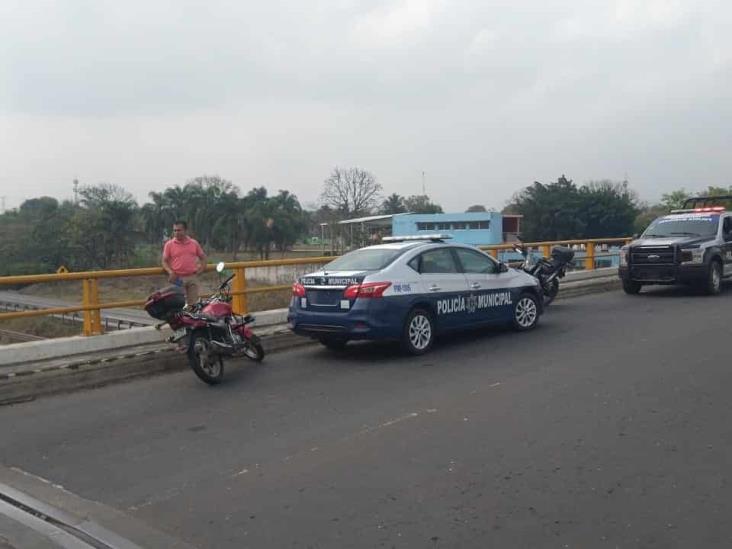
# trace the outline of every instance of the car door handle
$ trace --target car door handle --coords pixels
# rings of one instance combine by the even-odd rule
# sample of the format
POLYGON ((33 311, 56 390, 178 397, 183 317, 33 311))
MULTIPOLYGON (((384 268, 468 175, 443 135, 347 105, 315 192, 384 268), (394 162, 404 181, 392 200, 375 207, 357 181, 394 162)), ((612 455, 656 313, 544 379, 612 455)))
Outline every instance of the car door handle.
POLYGON ((481 288, 481 285, 479 283, 475 282, 470 285, 471 289, 477 289, 481 288))
POLYGON ((431 285, 429 288, 430 291, 435 292, 440 290, 442 288, 436 285, 431 285))

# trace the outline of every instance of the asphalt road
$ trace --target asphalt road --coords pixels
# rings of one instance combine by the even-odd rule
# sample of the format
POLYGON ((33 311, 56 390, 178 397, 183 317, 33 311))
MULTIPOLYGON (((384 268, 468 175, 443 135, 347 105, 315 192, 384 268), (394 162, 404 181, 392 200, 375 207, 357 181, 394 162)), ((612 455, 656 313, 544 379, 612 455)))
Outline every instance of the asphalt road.
POLYGON ((391 346, 357 345, 338 355, 314 346, 270 356, 265 366, 233 365, 223 386, 209 389, 186 371, 0 409, 0 462, 46 478, 85 498, 105 503, 200 548, 325 548, 370 547, 461 548, 614 547, 704 548, 732 546, 732 498, 728 495, 732 452, 732 313, 732 288, 719 297, 696 296, 686 290, 662 290, 632 298, 617 292, 571 299, 552 306, 535 332, 483 331, 441 340, 430 355, 420 358, 403 357, 391 346))

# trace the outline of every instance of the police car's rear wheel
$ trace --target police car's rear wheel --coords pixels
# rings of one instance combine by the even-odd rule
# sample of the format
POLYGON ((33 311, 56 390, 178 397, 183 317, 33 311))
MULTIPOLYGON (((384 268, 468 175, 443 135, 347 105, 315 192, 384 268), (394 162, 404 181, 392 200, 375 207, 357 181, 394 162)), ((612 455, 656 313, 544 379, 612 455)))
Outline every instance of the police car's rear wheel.
POLYGON ((513 324, 516 329, 522 331, 533 329, 537 324, 539 316, 539 310, 536 297, 532 294, 524 293, 518 299, 514 307, 513 324))
POLYGON ((402 339, 402 345, 407 352, 414 355, 419 355, 428 351, 432 345, 434 338, 434 328, 432 319, 429 313, 422 309, 414 309, 408 314, 405 324, 402 339))
POLYGON ((347 340, 345 338, 335 337, 325 337, 318 340, 324 346, 330 350, 337 351, 343 350, 347 344, 347 340))

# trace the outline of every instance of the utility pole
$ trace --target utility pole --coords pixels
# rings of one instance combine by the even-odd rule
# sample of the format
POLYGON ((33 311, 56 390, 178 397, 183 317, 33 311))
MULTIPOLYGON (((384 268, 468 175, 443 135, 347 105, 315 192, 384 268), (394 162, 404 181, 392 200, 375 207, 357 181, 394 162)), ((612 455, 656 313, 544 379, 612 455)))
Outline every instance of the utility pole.
POLYGON ((422 195, 425 196, 426 196, 425 177, 425 173, 426 172, 422 171, 422 195))
POLYGON ((78 187, 79 183, 77 178, 73 180, 74 200, 74 204, 78 206, 78 187))

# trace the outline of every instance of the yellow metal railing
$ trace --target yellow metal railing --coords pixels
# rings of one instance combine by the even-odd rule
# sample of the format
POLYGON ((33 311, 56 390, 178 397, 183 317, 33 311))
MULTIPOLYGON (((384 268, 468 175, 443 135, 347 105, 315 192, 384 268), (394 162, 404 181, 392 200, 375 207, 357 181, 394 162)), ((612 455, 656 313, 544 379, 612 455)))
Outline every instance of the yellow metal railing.
MULTIPOLYGON (((550 255, 552 246, 563 246, 576 247, 585 252, 584 261, 584 266, 585 270, 591 270, 595 269, 597 259, 603 257, 614 257, 617 253, 603 252, 597 253, 597 248, 605 245, 610 246, 616 246, 626 244, 633 239, 629 237, 623 237, 619 238, 590 239, 578 240, 567 240, 536 242, 524 242, 520 243, 523 247, 527 247, 531 249, 538 249, 545 258, 550 255)), ((514 245, 519 243, 507 243, 498 245, 480 246, 480 248, 490 253, 493 257, 498 258, 499 251, 508 251, 513 250, 514 245)))
MULTIPOLYGON (((51 274, 11 276, 0 277, 0 286, 15 286, 42 283, 73 281, 82 281, 82 305, 8 312, 0 312, 0 321, 21 318, 83 312, 83 334, 89 336, 103 333, 101 309, 107 309, 143 306, 145 299, 109 302, 100 302, 99 291, 99 279, 166 275, 162 268, 139 268, 117 270, 55 273, 51 274)), ((235 312, 241 314, 248 311, 247 295, 252 294, 286 290, 290 288, 290 284, 258 287, 247 287, 246 269, 268 267, 318 265, 333 261, 333 256, 304 258, 258 261, 248 261, 227 263, 227 269, 234 270, 235 276, 232 282, 232 304, 235 312)), ((578 247, 585 252, 584 263, 585 269, 595 269, 596 258, 617 255, 610 253, 596 253, 596 247, 604 245, 621 245, 630 241, 630 238, 611 238, 607 239, 573 240, 525 243, 523 245, 532 249, 538 249, 545 257, 550 255, 551 246, 562 245, 578 247)), ((513 249, 513 243, 480 247, 498 259, 499 252, 513 249)), ((206 271, 214 271, 214 265, 207 265, 206 271)))

